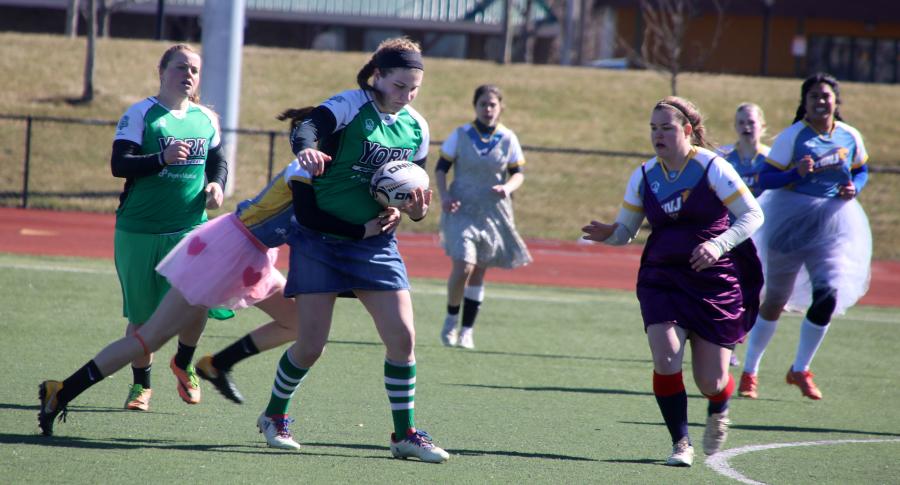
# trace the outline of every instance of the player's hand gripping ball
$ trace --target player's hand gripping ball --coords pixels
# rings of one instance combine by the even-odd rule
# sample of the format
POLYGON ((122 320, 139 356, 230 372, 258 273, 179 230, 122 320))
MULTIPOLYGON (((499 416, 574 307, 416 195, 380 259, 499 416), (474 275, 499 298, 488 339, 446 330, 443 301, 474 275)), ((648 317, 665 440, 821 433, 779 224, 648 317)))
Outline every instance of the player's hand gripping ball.
POLYGON ((396 160, 384 164, 376 171, 371 180, 370 191, 375 200, 383 206, 399 207, 405 204, 411 197, 411 193, 418 187, 426 191, 429 187, 429 177, 426 171, 418 165, 412 162, 400 160, 396 160))

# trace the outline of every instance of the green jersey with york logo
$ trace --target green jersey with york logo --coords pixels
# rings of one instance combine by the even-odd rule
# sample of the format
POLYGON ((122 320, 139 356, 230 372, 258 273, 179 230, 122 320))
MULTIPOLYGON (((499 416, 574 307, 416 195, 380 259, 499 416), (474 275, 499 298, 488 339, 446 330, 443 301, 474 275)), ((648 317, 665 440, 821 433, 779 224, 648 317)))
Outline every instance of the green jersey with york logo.
POLYGON ((208 151, 220 144, 218 119, 209 109, 191 102, 185 111, 173 111, 164 106, 153 96, 131 106, 120 119, 114 140, 128 140, 140 145, 143 154, 159 153, 176 140, 184 141, 191 149, 187 160, 170 164, 154 175, 127 179, 117 212, 116 228, 124 231, 155 234, 171 233, 195 226, 207 220, 205 208, 205 168, 208 151))
POLYGON ((429 140, 428 124, 419 113, 409 106, 394 114, 380 113, 368 93, 362 90, 350 90, 336 95, 322 104, 332 112, 336 120, 335 132, 320 138, 319 149, 332 157, 323 175, 316 177, 313 181, 317 204, 323 211, 353 224, 364 224, 384 209, 371 196, 369 186, 374 172, 382 165, 392 160, 424 161, 427 156, 429 140))

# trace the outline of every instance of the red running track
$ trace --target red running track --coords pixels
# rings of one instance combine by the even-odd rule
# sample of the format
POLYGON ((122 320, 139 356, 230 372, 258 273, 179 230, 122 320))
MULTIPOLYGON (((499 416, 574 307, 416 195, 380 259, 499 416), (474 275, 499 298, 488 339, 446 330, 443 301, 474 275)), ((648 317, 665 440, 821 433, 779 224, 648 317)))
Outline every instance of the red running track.
MULTIPOLYGON (((586 245, 562 241, 528 240, 527 244, 534 258, 533 264, 512 271, 495 269, 490 272, 487 280, 507 283, 585 288, 634 289, 641 250, 640 246, 613 247, 602 245, 586 245)), ((0 252, 40 255, 54 255, 111 259, 113 254, 114 214, 67 212, 33 209, 0 208, 0 252)), ((441 249, 436 235, 426 234, 401 233, 398 237, 401 251, 411 276, 444 279, 450 272, 450 262, 441 249)), ((893 307, 900 307, 900 261, 873 261, 871 288, 860 304, 893 307)), ((288 251, 281 251, 279 267, 286 268, 288 251)))

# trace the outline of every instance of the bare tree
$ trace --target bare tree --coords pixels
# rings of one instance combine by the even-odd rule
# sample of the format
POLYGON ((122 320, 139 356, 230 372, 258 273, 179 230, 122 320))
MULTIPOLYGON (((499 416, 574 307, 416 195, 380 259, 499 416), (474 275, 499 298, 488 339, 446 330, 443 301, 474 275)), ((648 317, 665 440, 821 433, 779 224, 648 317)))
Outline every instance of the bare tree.
POLYGON ((84 87, 82 96, 79 101, 82 103, 89 103, 93 100, 94 92, 93 82, 94 72, 94 66, 97 23, 96 7, 95 0, 87 0, 88 9, 87 40, 86 57, 84 75, 84 87))
POLYGON ((77 36, 77 30, 79 15, 79 0, 68 0, 66 14, 65 35, 68 37, 73 37, 77 36))
POLYGON ((643 67, 649 68, 665 74, 669 77, 672 96, 677 94, 677 78, 680 73, 687 70, 700 68, 715 50, 722 33, 726 5, 728 0, 709 0, 702 3, 711 4, 716 15, 715 26, 708 40, 697 42, 692 47, 690 60, 684 59, 685 47, 685 38, 690 21, 700 14, 699 0, 640 0, 640 6, 645 26, 640 54, 626 42, 621 42, 633 60, 643 67))

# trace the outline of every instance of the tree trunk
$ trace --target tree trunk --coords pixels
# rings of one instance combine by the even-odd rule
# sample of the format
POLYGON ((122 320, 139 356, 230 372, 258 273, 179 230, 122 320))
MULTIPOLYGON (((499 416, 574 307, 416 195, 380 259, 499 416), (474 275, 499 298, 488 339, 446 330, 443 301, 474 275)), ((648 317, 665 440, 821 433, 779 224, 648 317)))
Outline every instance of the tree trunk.
POLYGON ((65 35, 68 37, 73 37, 77 36, 77 30, 79 15, 79 0, 68 0, 66 14, 65 35))
POLYGON ((670 74, 670 84, 671 92, 672 96, 676 96, 678 95, 677 90, 677 80, 678 72, 673 70, 670 74))
POLYGON ((85 103, 90 103, 93 99, 94 91, 93 84, 94 66, 97 20, 95 0, 88 0, 88 13, 87 40, 86 57, 84 75, 84 88, 81 101, 85 103))

